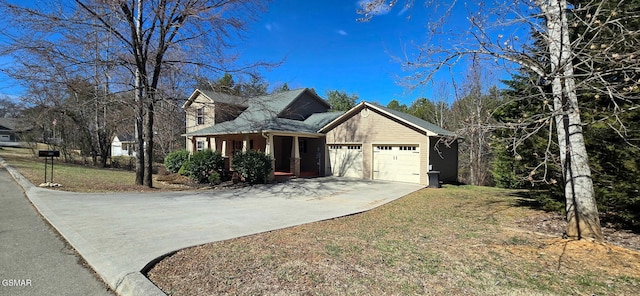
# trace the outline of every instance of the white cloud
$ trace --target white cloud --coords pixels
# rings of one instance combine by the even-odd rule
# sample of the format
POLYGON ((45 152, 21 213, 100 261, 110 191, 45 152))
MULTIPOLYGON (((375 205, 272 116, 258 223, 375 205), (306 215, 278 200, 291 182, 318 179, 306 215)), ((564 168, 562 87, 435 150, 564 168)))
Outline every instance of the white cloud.
POLYGON ((401 16, 406 12, 408 11, 409 7, 405 5, 402 10, 399 11, 397 15, 400 16, 401 16))
POLYGON ((343 36, 347 36, 349 34, 345 31, 343 30, 338 30, 337 32, 338 34, 343 36))
POLYGON ((269 31, 271 32, 274 31, 276 32, 281 31, 281 25, 275 22, 270 22, 266 24, 265 23, 265 28, 269 31))
POLYGON ((392 8, 393 7, 386 3, 386 1, 372 0, 358 0, 358 4, 363 10, 367 11, 371 14, 376 15, 386 15, 392 8))

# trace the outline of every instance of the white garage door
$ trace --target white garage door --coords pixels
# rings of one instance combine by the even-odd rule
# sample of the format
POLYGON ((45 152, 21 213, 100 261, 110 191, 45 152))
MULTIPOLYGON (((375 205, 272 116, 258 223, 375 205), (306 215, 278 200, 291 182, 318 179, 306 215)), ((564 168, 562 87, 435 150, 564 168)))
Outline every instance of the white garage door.
POLYGON ((373 178, 375 179, 395 181, 416 183, 420 183, 420 151, 418 145, 374 145, 373 178))
POLYGON ((363 161, 361 145, 329 145, 329 158, 332 174, 335 176, 346 177, 363 178, 363 174, 362 165, 363 161))

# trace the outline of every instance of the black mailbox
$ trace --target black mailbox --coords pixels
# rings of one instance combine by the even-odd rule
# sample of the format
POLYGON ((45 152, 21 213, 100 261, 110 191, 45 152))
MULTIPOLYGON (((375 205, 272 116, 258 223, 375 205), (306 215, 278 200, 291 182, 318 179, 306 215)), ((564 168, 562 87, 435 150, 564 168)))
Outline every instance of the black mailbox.
POLYGON ((57 150, 39 150, 38 152, 38 156, 41 157, 58 157, 60 156, 60 152, 57 150))

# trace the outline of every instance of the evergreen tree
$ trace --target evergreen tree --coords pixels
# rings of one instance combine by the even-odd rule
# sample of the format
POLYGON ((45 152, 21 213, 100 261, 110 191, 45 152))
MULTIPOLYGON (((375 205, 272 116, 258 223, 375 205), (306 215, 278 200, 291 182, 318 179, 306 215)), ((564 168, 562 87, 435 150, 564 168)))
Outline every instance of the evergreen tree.
POLYGON ((390 109, 402 112, 408 112, 408 107, 404 104, 400 104, 395 98, 388 103, 386 107, 390 109))
POLYGON ((430 122, 435 122, 436 116, 436 105, 428 99, 424 98, 419 98, 412 102, 408 109, 408 113, 416 117, 424 120, 430 122))
POLYGON ((333 111, 347 111, 354 107, 355 107, 358 96, 355 94, 349 95, 343 91, 332 90, 327 92, 327 100, 333 111))

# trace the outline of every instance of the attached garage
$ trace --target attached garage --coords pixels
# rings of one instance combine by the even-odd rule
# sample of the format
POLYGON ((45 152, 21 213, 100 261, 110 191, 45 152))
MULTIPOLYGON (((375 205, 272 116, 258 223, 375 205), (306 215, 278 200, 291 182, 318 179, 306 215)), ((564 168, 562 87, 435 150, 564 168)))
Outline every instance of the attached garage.
POLYGON ((418 145, 375 145, 373 149, 373 179, 394 181, 416 183, 420 183, 420 150, 418 145))
POLYGON ((362 145, 356 144, 345 145, 335 144, 333 145, 328 145, 328 154, 329 170, 333 176, 359 178, 363 178, 363 173, 362 166, 363 162, 362 145))
POLYGON ((454 134, 428 122, 405 113, 368 103, 362 102, 322 128, 319 132, 326 134, 327 154, 325 165, 327 173, 335 176, 356 177, 360 178, 415 183, 429 185, 429 170, 438 171, 440 175, 447 177, 439 181, 452 182, 457 181, 457 141, 439 141, 444 138, 453 137, 454 134))

